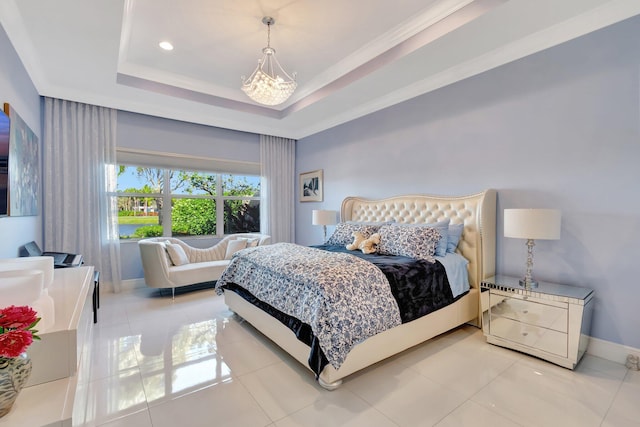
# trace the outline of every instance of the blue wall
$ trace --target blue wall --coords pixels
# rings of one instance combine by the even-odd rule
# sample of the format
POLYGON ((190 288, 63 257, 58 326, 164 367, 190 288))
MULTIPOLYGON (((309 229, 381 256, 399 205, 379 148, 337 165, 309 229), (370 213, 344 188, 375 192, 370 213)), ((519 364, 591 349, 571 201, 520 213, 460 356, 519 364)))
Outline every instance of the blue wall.
POLYGON ((597 291, 592 336, 640 349, 638 302, 640 298, 637 262, 637 245, 640 240, 640 101, 640 17, 629 20, 324 132, 300 140, 297 145, 297 172, 324 169, 325 201, 321 203, 298 203, 296 211, 296 236, 300 244, 318 244, 322 239, 322 228, 311 226, 311 210, 321 208, 339 210, 341 200, 348 195, 383 197, 404 193, 467 194, 490 188, 498 189, 498 228, 497 271, 504 274, 523 275, 526 253, 524 240, 502 238, 502 209, 507 208, 534 207, 557 208, 563 212, 561 241, 536 241, 534 271, 539 279, 590 287, 597 291))
POLYGON ((127 112, 118 111, 117 147, 151 151, 162 153, 176 153, 190 156, 248 162, 260 163, 260 148, 259 143, 260 137, 256 134, 225 129, 127 112))
MULTIPOLYGON (((38 137, 42 148, 41 115, 41 102, 38 94, 22 63, 2 27, 0 26, 0 73, 0 109, 4 103, 9 103, 17 112, 38 137)), ((19 255, 19 247, 30 241, 35 240, 41 245, 43 240, 42 227, 42 215, 37 216, 19 217, 0 217, 0 258, 15 257, 19 255)), ((42 197, 40 203, 40 212, 42 212, 42 197)), ((42 161, 42 149, 40 153, 42 161)))

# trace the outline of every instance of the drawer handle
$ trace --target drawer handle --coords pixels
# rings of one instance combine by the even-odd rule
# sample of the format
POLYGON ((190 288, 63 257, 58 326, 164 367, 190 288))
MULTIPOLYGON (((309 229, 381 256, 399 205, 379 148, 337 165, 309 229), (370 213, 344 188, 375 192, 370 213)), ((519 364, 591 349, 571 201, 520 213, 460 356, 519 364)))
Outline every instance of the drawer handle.
POLYGON ((522 332, 523 337, 524 336, 527 336, 528 334, 528 332, 522 332))
POLYGON ((528 310, 523 310, 523 313, 526 314, 528 313, 528 310))

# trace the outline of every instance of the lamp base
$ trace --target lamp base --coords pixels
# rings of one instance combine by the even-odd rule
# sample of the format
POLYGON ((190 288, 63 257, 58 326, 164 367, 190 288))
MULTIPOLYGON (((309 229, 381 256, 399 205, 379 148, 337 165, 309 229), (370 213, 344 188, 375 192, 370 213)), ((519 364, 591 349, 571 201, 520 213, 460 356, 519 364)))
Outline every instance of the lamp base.
POLYGON ((521 279, 520 278, 519 283, 520 286, 525 288, 526 289, 537 288, 538 286, 538 282, 525 279, 521 279))
POLYGON ((532 274, 533 266, 533 247, 535 246, 534 239, 527 239, 527 254, 526 273, 523 279, 520 279, 519 282, 520 286, 526 289, 538 288, 538 282, 533 280, 532 274))

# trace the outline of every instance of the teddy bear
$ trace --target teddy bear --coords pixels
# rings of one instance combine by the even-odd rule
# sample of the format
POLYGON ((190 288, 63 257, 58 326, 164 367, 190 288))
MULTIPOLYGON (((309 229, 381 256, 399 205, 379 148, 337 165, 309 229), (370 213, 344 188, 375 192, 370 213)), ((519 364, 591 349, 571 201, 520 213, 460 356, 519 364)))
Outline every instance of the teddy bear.
POLYGON ((359 248, 362 252, 366 254, 375 253, 377 250, 377 246, 380 242, 380 233, 373 233, 369 238, 364 240, 359 244, 359 248))
POLYGON ((346 250, 360 250, 366 254, 375 253, 377 249, 377 246, 380 242, 380 235, 377 233, 372 234, 369 238, 365 238, 361 232, 356 232, 352 233, 354 240, 351 244, 346 245, 346 250))
POLYGON ((359 249, 359 247, 360 243, 366 239, 362 233, 358 231, 352 233, 352 237, 354 238, 353 242, 350 244, 346 245, 346 249, 351 251, 359 249))

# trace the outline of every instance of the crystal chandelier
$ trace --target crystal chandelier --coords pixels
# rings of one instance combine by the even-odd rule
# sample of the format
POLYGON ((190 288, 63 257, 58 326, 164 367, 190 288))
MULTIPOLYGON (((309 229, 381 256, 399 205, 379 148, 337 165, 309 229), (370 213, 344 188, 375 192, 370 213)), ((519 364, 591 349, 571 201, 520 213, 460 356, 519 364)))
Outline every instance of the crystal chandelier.
POLYGON ((265 105, 278 105, 284 102, 289 98, 296 88, 295 73, 293 78, 286 73, 275 57, 275 49, 270 47, 270 27, 276 22, 272 17, 265 17, 261 20, 268 28, 267 46, 262 49, 263 55, 259 61, 257 67, 248 78, 242 77, 242 89, 250 98, 258 103, 265 105))

